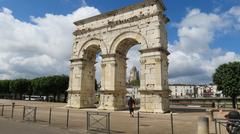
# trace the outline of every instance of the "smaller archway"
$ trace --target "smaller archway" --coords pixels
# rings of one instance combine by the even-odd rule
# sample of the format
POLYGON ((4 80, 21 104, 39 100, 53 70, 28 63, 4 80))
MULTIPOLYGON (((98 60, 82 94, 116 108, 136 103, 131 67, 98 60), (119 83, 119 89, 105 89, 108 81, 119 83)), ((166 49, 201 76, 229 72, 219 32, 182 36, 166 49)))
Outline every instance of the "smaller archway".
POLYGON ((148 45, 146 39, 139 33, 134 32, 130 31, 126 32, 124 32, 118 35, 112 43, 110 49, 110 53, 115 54, 113 53, 120 52, 122 49, 123 51, 123 52, 127 53, 129 49, 130 48, 136 44, 141 44, 141 49, 147 49, 148 47, 148 45), (128 45, 123 45, 123 44, 127 44, 128 45))
POLYGON ((94 44, 87 47, 87 48, 82 51, 84 51, 82 56, 84 68, 83 66, 82 71, 82 83, 84 83, 81 88, 81 95, 82 93, 81 100, 81 104, 85 107, 95 107, 94 104, 95 103, 97 102, 96 97, 96 80, 96 64, 97 64, 96 60, 97 56, 100 56, 101 50, 101 48, 97 45, 94 44))
MULTIPOLYGON (((128 68, 127 61, 128 59, 127 54, 131 48, 137 45, 140 45, 136 48, 140 49, 141 45, 142 45, 140 41, 139 41, 135 38, 136 36, 131 37, 132 34, 128 34, 128 36, 124 35, 123 36, 119 36, 122 40, 117 39, 115 40, 117 44, 113 44, 113 47, 114 51, 111 51, 115 53, 116 68, 115 66, 116 74, 117 74, 115 80, 115 94, 117 94, 115 97, 115 101, 117 106, 123 105, 123 107, 126 103, 127 88, 128 84, 127 75, 127 66, 128 68), (127 38, 122 38, 125 37, 127 38)), ((131 58, 139 59, 139 57, 133 57, 131 58)), ((134 95, 132 95, 128 94, 128 95, 132 96, 136 96, 134 95)), ((138 56, 140 56, 139 54, 138 56)), ((137 62, 139 62, 138 60, 137 62)))

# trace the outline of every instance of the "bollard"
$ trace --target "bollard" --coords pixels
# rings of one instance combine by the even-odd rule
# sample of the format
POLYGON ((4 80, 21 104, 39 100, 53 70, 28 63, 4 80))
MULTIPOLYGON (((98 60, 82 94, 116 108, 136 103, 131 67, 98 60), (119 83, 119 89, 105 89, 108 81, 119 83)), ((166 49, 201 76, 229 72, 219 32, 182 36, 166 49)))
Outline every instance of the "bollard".
POLYGON ((209 134, 209 121, 208 117, 199 117, 198 122, 198 131, 197 129, 198 134, 209 134))
POLYGON ((13 118, 14 111, 15 103, 13 101, 12 106, 11 118, 13 118))
POLYGON ((49 115, 49 126, 51 124, 51 120, 52 108, 50 108, 49 115))
POLYGON ((137 134, 141 133, 140 132, 140 127, 139 129, 140 121, 140 113, 138 111, 137 122, 137 134))
POLYGON ((89 120, 89 112, 87 110, 87 130, 89 130, 89 123, 90 125, 89 120))
POLYGON ((3 117, 4 109, 4 105, 2 105, 1 117, 2 115, 3 117))
POLYGON ((37 120, 37 107, 35 107, 34 110, 34 122, 38 121, 37 120))
POLYGON ((170 115, 171 119, 171 126, 172 134, 174 134, 173 123, 173 115, 172 111, 170 115))
POLYGON ((110 114, 109 112, 107 116, 108 118, 108 124, 107 122, 108 128, 108 134, 112 133, 111 132, 110 125, 110 114))
POLYGON ((67 115, 66 124, 66 128, 68 128, 69 124, 69 109, 67 109, 67 115))
POLYGON ((23 121, 25 118, 25 105, 23 108, 23 121))

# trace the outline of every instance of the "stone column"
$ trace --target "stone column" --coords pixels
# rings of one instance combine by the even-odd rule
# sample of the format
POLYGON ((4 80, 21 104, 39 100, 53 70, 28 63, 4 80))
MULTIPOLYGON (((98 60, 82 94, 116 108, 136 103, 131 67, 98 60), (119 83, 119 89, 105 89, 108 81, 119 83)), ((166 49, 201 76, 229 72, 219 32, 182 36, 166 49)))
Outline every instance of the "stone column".
POLYGON ((141 67, 141 74, 140 78, 141 82, 140 89, 139 91, 141 95, 140 110, 142 112, 149 112, 164 113, 169 111, 169 99, 170 91, 168 87, 168 70, 167 57, 166 53, 161 51, 160 47, 155 49, 147 50, 141 50, 141 61, 140 59, 141 67))
POLYGON ((126 92, 127 94, 126 85, 126 72, 127 66, 126 61, 126 57, 118 54, 117 56, 116 54, 116 76, 115 74, 116 78, 116 82, 114 94, 115 98, 115 106, 117 110, 121 110, 125 109, 126 101, 126 92))
POLYGON ((68 105, 66 106, 77 108, 83 108, 94 107, 95 99, 95 78, 94 63, 90 61, 87 61, 83 59, 75 59, 71 60, 71 66, 72 68, 70 72, 70 82, 68 92, 68 105))
POLYGON ((123 73, 123 69, 122 71, 121 68, 120 62, 118 58, 117 59, 115 54, 113 55, 103 55, 102 64, 102 73, 101 77, 102 83, 101 81, 100 98, 100 105, 98 108, 98 109, 105 110, 120 110, 125 108, 125 102, 124 100, 126 92, 125 91, 122 87, 123 83, 124 83, 121 77, 125 77, 126 76, 121 73, 123 73))
POLYGON ((72 98, 72 92, 71 94, 72 88, 72 82, 73 72, 74 66, 72 65, 70 65, 69 79, 69 85, 67 90, 68 94, 68 98, 66 107, 71 107, 72 101, 71 96, 72 98))

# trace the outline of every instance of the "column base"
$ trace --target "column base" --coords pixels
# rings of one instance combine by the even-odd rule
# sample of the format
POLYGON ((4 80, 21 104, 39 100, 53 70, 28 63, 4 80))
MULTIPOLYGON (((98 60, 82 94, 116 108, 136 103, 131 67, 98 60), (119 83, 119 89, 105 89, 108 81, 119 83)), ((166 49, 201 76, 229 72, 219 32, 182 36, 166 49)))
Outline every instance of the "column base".
POLYGON ((126 108, 126 101, 125 92, 109 91, 100 91, 100 102, 99 104, 101 105, 97 108, 100 110, 105 110, 114 111, 125 110, 126 108))
POLYGON ((168 113, 170 111, 169 104, 169 99, 168 90, 164 91, 140 91, 141 95, 140 111, 140 112, 155 113, 168 113))
POLYGON ((93 108, 97 106, 95 106, 96 98, 94 93, 89 94, 81 93, 72 93, 67 96, 69 96, 68 103, 65 107, 76 108, 80 109, 89 108, 93 108))

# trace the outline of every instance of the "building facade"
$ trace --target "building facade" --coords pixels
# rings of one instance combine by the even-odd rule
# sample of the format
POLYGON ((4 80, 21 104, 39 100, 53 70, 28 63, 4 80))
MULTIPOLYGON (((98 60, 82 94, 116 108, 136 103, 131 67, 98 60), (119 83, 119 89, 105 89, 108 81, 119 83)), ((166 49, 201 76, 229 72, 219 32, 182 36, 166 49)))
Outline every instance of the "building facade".
POLYGON ((199 85, 183 84, 171 84, 170 83, 169 88, 171 91, 171 97, 174 98, 195 98, 212 97, 221 97, 223 96, 221 92, 217 91, 217 85, 210 84, 208 85, 199 85))

